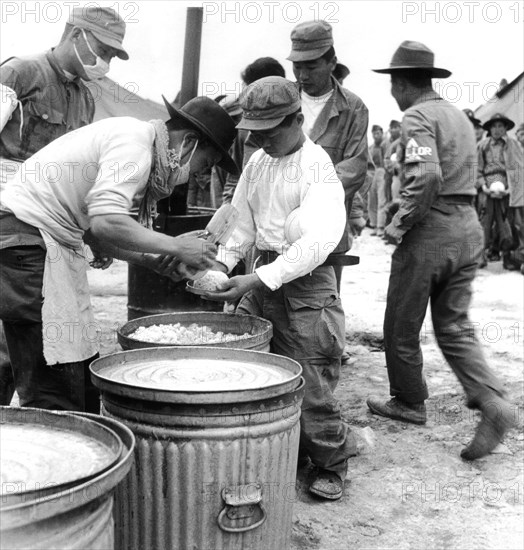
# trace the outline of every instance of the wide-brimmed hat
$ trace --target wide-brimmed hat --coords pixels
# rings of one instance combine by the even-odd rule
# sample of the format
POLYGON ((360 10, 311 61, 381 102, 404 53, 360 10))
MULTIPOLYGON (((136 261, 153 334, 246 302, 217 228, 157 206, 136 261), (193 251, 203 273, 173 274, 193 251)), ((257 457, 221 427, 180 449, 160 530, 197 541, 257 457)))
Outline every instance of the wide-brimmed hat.
POLYGON ((350 73, 350 69, 345 65, 341 63, 336 63, 335 68, 333 71, 333 75, 337 80, 342 79, 342 80, 346 78, 350 73))
POLYGON ((423 70, 430 74, 432 78, 448 78, 451 74, 450 70, 434 67, 434 53, 428 47, 421 43, 413 41, 403 41, 394 53, 389 67, 384 69, 375 69, 373 72, 390 74, 400 70, 423 70))
POLYGON ((481 127, 482 125, 481 121, 474 116, 474 112, 470 109, 463 109, 463 111, 472 123, 475 128, 477 127, 481 127))
POLYGON ((322 20, 317 21, 311 21, 300 23, 291 31, 292 50, 287 59, 293 62, 298 62, 314 60, 319 58, 333 46, 332 28, 330 24, 322 20))
POLYGON ((129 60, 129 55, 124 49, 122 44, 125 34, 126 24, 120 15, 114 9, 97 6, 87 6, 85 7, 76 7, 72 9, 68 20, 68 24, 90 31, 100 42, 117 50, 117 55, 120 59, 129 60))
POLYGON ((299 110, 301 105, 300 94, 297 84, 279 76, 270 76, 255 81, 244 90, 240 97, 240 102, 243 112, 243 117, 237 128, 257 131, 270 129, 279 125, 285 117, 299 110))
POLYGON ((498 121, 503 122, 507 130, 511 130, 515 126, 514 122, 500 113, 495 113, 491 118, 482 125, 482 128, 487 131, 489 131, 491 127, 494 123, 498 121))
POLYGON ((235 175, 239 173, 238 167, 228 152, 232 145, 237 134, 234 122, 224 109, 211 99, 204 96, 196 97, 189 101, 179 109, 170 104, 164 96, 162 96, 171 119, 185 122, 203 134, 222 154, 222 159, 216 164, 230 173, 235 175))

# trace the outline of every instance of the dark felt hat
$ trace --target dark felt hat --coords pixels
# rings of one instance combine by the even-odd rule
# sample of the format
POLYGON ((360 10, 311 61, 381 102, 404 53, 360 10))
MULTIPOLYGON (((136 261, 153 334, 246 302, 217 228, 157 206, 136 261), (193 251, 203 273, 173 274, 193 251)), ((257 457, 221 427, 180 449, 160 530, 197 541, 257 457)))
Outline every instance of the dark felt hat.
POLYGON ((222 159, 216 164, 231 174, 238 174, 239 172, 237 165, 229 154, 229 151, 237 134, 234 121, 232 119, 223 108, 210 98, 202 96, 194 98, 179 109, 170 104, 164 96, 162 96, 171 119, 185 122, 203 134, 222 154, 222 159))
POLYGON ((481 127, 482 125, 481 121, 474 116, 474 112, 470 109, 463 109, 463 111, 472 123, 475 128, 477 127, 481 127))
POLYGON ((511 130, 515 126, 514 122, 500 113, 495 113, 489 120, 485 122, 482 126, 484 130, 489 131, 491 127, 494 123, 498 121, 503 122, 506 127, 506 130, 511 130))
POLYGON ((345 79, 350 73, 350 69, 345 65, 341 63, 336 63, 335 68, 333 71, 333 75, 337 80, 340 79, 345 79))
POLYGON ((421 43, 413 41, 403 41, 393 55, 392 59, 388 68, 374 70, 373 72, 390 74, 400 70, 423 70, 430 74, 432 78, 448 78, 451 74, 450 70, 434 67, 434 53, 428 47, 421 43))

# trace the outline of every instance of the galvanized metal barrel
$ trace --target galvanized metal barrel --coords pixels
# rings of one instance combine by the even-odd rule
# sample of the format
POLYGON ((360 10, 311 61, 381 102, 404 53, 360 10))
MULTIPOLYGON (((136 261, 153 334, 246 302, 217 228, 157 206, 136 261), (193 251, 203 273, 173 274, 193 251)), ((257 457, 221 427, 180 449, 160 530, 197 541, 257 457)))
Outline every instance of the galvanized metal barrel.
POLYGON ((179 323, 183 328, 195 324, 201 327, 207 327, 215 334, 221 332, 222 336, 215 339, 208 338, 208 332, 196 331, 196 340, 192 345, 211 347, 221 347, 262 351, 269 351, 273 332, 271 322, 260 317, 249 315, 218 312, 182 312, 150 316, 135 319, 127 323, 117 330, 118 342, 124 350, 169 346, 179 346, 183 344, 172 344, 168 342, 155 342, 147 341, 131 336, 139 327, 150 327, 154 325, 173 325, 179 323), (239 335, 238 339, 226 341, 225 335, 239 335))
MULTIPOLYGON (((118 448, 118 455, 112 465, 92 477, 76 483, 60 484, 44 483, 41 489, 16 494, 11 480, 9 487, 3 486, 9 494, 3 494, 1 503, 0 550, 30 549, 36 550, 61 549, 113 550, 115 537, 113 515, 113 495, 115 488, 127 474, 134 458, 135 439, 133 433, 121 423, 112 419, 87 415, 46 411, 39 409, 0 407, 0 418, 3 427, 15 424, 22 426, 32 424, 49 428, 51 433, 55 428, 62 430, 67 422, 71 423, 72 430, 80 437, 84 431, 82 424, 96 424, 112 432, 121 444, 118 448)), ((48 469, 45 478, 64 475, 60 470, 53 472, 53 464, 46 463, 44 468, 38 464, 38 447, 44 448, 44 442, 35 439, 35 455, 32 462, 20 462, 21 470, 35 467, 39 472, 48 469)), ((52 447, 53 437, 49 437, 49 450, 53 451, 52 447)), ((93 444, 93 431, 88 445, 93 444)), ((5 470, 3 463, 2 474, 4 480, 5 470)), ((64 458, 66 462, 68 454, 66 449, 64 458)), ((16 462, 6 467, 16 467, 16 462)), ((57 468, 64 468, 57 464, 57 468)))
MULTIPOLYGON (((148 269, 129 263, 128 270, 128 319, 130 320, 140 317, 176 311, 218 311, 223 309, 223 303, 206 300, 185 290, 185 282, 175 282, 148 269)), ((161 215, 155 221, 153 230, 172 236, 200 229, 204 229, 212 217, 214 210, 206 209, 193 209, 193 213, 185 215, 169 216, 161 215)))
POLYGON ((300 406, 304 389, 300 365, 291 359, 262 352, 233 349, 195 347, 181 348, 168 347, 135 350, 118 353, 94 361, 91 366, 93 381, 102 392, 102 414, 123 422, 134 432, 137 442, 135 465, 125 483, 126 503, 115 518, 118 532, 124 534, 116 546, 122 550, 144 549, 285 550, 289 546, 292 524, 292 506, 295 498, 296 466, 298 450, 300 406))

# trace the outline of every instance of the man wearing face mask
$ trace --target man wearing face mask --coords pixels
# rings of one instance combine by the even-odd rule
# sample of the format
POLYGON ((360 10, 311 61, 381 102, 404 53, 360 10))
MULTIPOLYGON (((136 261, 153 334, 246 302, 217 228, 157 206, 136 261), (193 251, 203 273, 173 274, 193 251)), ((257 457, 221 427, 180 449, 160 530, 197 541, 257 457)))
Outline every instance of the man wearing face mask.
MULTIPOLYGON (((72 9, 59 45, 44 53, 25 57, 13 57, 3 62, 0 68, 0 83, 11 90, 10 102, 15 108, 0 135, 0 158, 23 162, 50 142, 66 133, 91 123, 93 119, 95 106, 92 95, 82 81, 100 79, 108 73, 110 60, 116 56, 124 60, 130 58, 122 46, 125 30, 125 23, 117 13, 110 8, 87 7, 72 9)), ((8 166, 3 169, 8 174, 16 171, 16 167, 8 166)))
MULTIPOLYGON (((0 191, 8 179, 12 178, 20 168, 21 163, 52 141, 68 132, 89 124, 93 121, 95 106, 91 93, 82 81, 101 78, 108 72, 111 59, 116 56, 126 61, 129 57, 122 45, 125 32, 125 23, 119 15, 110 8, 94 7, 77 8, 72 9, 59 45, 44 53, 23 57, 13 57, 4 61, 0 66, 1 101, 2 119, 0 126, 0 191)), ((0 324, 0 405, 9 405, 13 391, 11 367, 7 356, 4 336, 0 324)))
POLYGON ((190 235, 175 237, 151 231, 157 201, 170 196, 176 185, 187 182, 190 173, 216 165, 236 173, 236 167, 228 152, 236 134, 234 122, 221 107, 209 98, 201 97, 191 100, 178 111, 166 102, 171 120, 143 122, 130 117, 105 119, 58 138, 23 163, 19 172, 6 186, 0 198, 0 283, 2 290, 0 309, 21 406, 55 409, 98 411, 99 405, 97 392, 90 382, 88 365, 98 352, 98 337, 89 302, 84 242, 104 255, 131 262, 180 281, 179 265, 182 261, 194 270, 209 268, 216 254, 216 247, 190 235), (138 223, 129 215, 138 207, 138 223))

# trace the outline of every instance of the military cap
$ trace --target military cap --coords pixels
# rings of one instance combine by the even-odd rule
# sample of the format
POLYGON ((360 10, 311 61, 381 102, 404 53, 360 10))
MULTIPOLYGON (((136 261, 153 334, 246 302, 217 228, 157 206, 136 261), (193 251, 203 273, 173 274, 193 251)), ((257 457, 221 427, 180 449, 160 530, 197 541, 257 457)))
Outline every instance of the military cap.
POLYGON ((129 56, 122 45, 125 34, 126 25, 124 21, 117 12, 110 8, 89 5, 85 7, 76 7, 72 9, 68 20, 68 24, 90 31, 100 42, 117 50, 117 56, 124 60, 128 60, 129 56))
POLYGON ((330 24, 322 20, 318 21, 311 21, 298 24, 291 32, 292 49, 290 55, 286 58, 293 62, 297 62, 314 60, 319 58, 333 46, 332 28, 330 24))
POLYGON ((299 110, 301 105, 299 90, 297 84, 279 76, 269 76, 255 81, 244 90, 239 100, 243 111, 243 118, 236 128, 251 130, 264 130, 273 128, 279 125, 286 116, 299 110))

